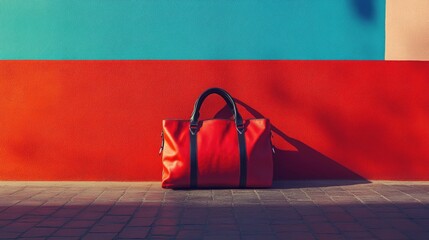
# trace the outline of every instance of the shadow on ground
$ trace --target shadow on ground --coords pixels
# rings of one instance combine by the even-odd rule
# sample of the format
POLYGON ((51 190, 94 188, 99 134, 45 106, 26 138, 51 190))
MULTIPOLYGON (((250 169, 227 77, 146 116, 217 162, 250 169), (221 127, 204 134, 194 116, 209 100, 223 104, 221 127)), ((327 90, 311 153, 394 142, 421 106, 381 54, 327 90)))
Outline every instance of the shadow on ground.
MULTIPOLYGON (((160 183, 142 182, 0 182, 0 239, 31 238, 42 239, 190 239, 359 239, 429 239, 429 184, 414 182, 378 182, 354 185, 323 187, 276 189, 198 190, 184 190, 178 191, 162 189, 160 183)), ((290 183, 299 187, 300 182, 290 183)))
POLYGON ((306 201, 286 203, 270 199, 270 194, 264 196, 262 201, 250 197, 245 192, 237 194, 238 203, 232 205, 223 199, 220 189, 218 199, 209 204, 209 195, 203 193, 193 196, 185 203, 178 203, 173 193, 171 199, 164 203, 154 202, 134 203, 136 202, 103 204, 54 206, 13 206, 2 212, 0 216, 0 238, 50 238, 68 237, 68 239, 129 239, 135 238, 162 239, 353 239, 357 238, 368 239, 427 239, 429 235, 429 210, 424 206, 418 203, 398 204, 372 204, 318 205, 306 201))

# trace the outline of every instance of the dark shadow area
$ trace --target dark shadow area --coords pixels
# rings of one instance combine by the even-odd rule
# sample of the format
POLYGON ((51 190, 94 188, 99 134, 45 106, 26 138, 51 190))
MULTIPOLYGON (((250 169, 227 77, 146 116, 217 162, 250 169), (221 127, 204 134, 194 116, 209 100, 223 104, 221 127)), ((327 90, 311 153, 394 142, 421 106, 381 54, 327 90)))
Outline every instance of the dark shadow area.
MULTIPOLYGON (((35 207, 18 205, 12 206, 0 212, 0 239, 64 237, 75 239, 181 239, 320 239, 427 239, 429 235, 429 222, 427 218, 429 211, 422 203, 410 203, 362 204, 356 203, 341 205, 308 204, 308 202, 290 204, 272 201, 250 204, 254 200, 250 199, 244 204, 231 204, 225 200, 217 201, 218 205, 208 205, 209 197, 203 195, 190 195, 186 202, 174 200, 174 194, 170 194, 171 199, 164 202, 147 202, 143 201, 123 203, 113 201, 112 203, 85 205, 43 206, 35 207)), ((218 197, 223 197, 220 191, 218 197)), ((217 197, 215 192, 212 197, 217 197)))
POLYGON ((374 0, 351 0, 351 4, 352 4, 354 9, 359 17, 364 20, 368 21, 372 21, 374 19, 375 11, 374 0))
MULTIPOLYGON (((349 185, 354 184, 368 183, 369 181, 363 177, 347 168, 337 163, 336 161, 321 153, 315 149, 299 140, 289 136, 279 129, 271 121, 271 126, 274 138, 287 142, 297 150, 284 150, 274 146, 275 150, 274 159, 274 180, 336 180, 340 179, 345 180, 352 180, 354 181, 334 182, 335 185, 341 183, 349 185)), ((252 116, 256 118, 267 118, 259 112, 245 103, 238 99, 235 99, 237 105, 242 107, 252 116)), ((219 112, 215 114, 214 118, 231 118, 233 115, 226 104, 219 112)), ((309 181, 307 187, 313 187, 328 186, 334 183, 331 181, 321 181, 318 183, 314 181, 309 181)), ((279 182, 277 182, 278 187, 293 187, 293 186, 279 182)), ((299 187, 306 187, 301 184, 299 187)))

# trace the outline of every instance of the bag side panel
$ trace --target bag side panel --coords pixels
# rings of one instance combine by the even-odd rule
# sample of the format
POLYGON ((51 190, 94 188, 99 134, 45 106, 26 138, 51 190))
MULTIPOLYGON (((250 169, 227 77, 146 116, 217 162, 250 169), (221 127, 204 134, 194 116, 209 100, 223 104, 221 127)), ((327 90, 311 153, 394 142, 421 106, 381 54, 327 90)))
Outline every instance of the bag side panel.
POLYGON ((164 120, 163 123, 164 145, 162 156, 163 171, 162 178, 162 187, 167 188, 189 188, 190 184, 190 150, 189 121, 177 120, 164 120))

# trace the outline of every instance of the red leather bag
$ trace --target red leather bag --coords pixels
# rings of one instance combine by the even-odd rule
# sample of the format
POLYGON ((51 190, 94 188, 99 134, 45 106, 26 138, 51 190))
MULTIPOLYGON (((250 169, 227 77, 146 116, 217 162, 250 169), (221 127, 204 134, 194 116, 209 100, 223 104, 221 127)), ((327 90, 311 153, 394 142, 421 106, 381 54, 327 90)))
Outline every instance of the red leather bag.
POLYGON ((162 131, 163 141, 161 148, 163 168, 162 181, 162 187, 167 188, 250 188, 268 187, 272 186, 273 166, 270 121, 264 118, 243 120, 232 97, 225 90, 218 88, 210 88, 201 94, 195 103, 193 112, 190 120, 163 120, 163 127, 162 131), (217 119, 199 120, 199 111, 204 100, 209 94, 218 94, 224 99, 233 113, 234 119, 217 119))

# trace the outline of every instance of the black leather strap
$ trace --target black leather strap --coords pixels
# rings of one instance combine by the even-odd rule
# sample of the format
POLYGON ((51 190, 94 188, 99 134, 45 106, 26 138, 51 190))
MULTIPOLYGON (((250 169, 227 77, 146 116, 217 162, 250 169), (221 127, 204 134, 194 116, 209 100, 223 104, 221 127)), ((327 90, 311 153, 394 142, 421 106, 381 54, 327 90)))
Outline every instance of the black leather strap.
POLYGON ((191 125, 192 126, 197 126, 198 121, 199 117, 199 111, 203 102, 209 95, 214 94, 220 95, 226 102, 232 111, 237 129, 242 127, 243 123, 243 121, 241 115, 239 114, 235 104, 234 100, 225 90, 218 88, 209 88, 199 96, 195 103, 193 112, 190 119, 191 125))
POLYGON ((190 160, 191 158, 190 165, 190 188, 197 188, 197 173, 198 169, 197 160, 197 135, 195 134, 190 134, 190 160))
POLYGON ((239 131, 238 136, 239 145, 240 157, 240 180, 239 187, 241 188, 245 188, 247 183, 247 156, 245 139, 244 130, 241 134, 239 131))
POLYGON ((209 94, 218 94, 226 101, 234 116, 234 119, 238 135, 239 148, 240 156, 240 173, 239 188, 245 188, 247 183, 247 156, 245 138, 245 131, 243 121, 241 116, 238 111, 233 98, 224 90, 219 88, 210 88, 201 94, 195 103, 193 112, 190 121, 190 184, 190 188, 197 188, 198 184, 197 178, 198 178, 197 142, 197 134, 199 126, 198 125, 199 111, 203 102, 209 94))

